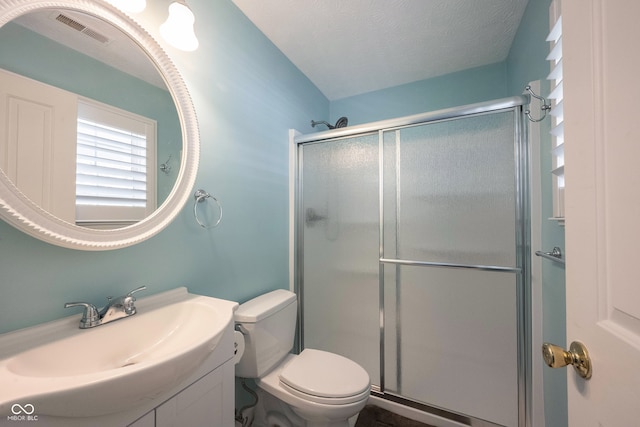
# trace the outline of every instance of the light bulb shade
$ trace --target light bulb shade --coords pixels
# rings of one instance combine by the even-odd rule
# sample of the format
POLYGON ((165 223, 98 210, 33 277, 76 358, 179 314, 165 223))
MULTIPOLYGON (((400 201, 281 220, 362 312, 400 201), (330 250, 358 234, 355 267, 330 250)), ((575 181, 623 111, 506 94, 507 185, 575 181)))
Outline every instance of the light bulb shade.
POLYGON ((183 2, 173 2, 169 7, 169 17, 160 27, 160 32, 163 38, 171 45, 179 49, 186 51, 192 51, 197 49, 199 44, 194 31, 194 24, 195 18, 193 13, 189 7, 183 2))
POLYGON ((133 13, 139 13, 143 11, 146 7, 146 0, 108 0, 108 2, 115 6, 123 11, 133 13))

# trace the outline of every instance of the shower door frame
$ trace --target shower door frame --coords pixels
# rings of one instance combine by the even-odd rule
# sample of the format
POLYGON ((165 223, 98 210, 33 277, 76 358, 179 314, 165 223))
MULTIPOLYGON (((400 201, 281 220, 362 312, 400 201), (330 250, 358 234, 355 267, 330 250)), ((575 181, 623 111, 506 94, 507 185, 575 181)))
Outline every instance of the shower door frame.
POLYGON ((386 120, 305 135, 292 136, 294 147, 294 192, 293 215, 294 219, 293 234, 293 289, 298 294, 299 313, 297 331, 298 351, 304 349, 304 269, 303 265, 304 249, 303 181, 301 172, 305 166, 301 147, 307 144, 315 144, 351 137, 378 134, 379 144, 379 258, 378 262, 380 338, 379 344, 380 368, 379 386, 372 386, 372 395, 411 407, 463 424, 473 426, 499 426, 493 423, 418 402, 385 390, 385 341, 384 264, 407 265, 426 265, 440 267, 516 273, 517 325, 518 339, 517 343, 518 389, 518 427, 531 427, 531 290, 531 257, 529 173, 529 148, 524 108, 530 101, 529 96, 523 95, 386 120), (416 126, 462 118, 510 111, 514 113, 515 220, 515 238, 516 266, 512 268, 500 266, 417 262, 384 258, 384 167, 383 156, 384 132, 416 126))

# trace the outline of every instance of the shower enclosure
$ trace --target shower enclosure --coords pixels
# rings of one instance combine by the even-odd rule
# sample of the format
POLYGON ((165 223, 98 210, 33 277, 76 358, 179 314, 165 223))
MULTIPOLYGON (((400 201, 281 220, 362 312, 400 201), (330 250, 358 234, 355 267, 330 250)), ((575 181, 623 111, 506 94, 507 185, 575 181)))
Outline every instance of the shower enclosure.
POLYGON ((527 152, 523 112, 527 97, 517 97, 297 137, 295 278, 301 306, 299 341, 301 347, 317 348, 341 354, 361 364, 370 374, 374 394, 470 425, 525 426, 527 417, 529 276, 527 152))

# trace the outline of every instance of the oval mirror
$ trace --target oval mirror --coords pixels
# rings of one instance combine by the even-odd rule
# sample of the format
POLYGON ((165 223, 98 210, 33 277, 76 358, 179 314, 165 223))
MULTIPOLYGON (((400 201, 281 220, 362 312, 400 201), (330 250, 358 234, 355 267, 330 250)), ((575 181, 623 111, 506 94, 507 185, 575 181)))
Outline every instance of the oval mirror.
MULTIPOLYGON (((24 34, 34 34, 34 40, 47 33, 46 43, 64 43, 63 50, 71 48, 74 55, 88 55, 86 64, 102 64, 95 67, 83 65, 77 75, 70 68, 73 80, 93 82, 77 88, 64 82, 62 92, 72 94, 70 105, 77 105, 76 110, 62 106, 57 111, 66 111, 74 125, 71 136, 52 136, 42 139, 41 122, 46 129, 62 128, 50 124, 51 117, 64 115, 39 111, 30 116, 30 108, 19 105, 0 109, 0 121, 6 129, 18 128, 7 142, 0 141, 0 217, 17 228, 41 240, 64 247, 87 250, 110 250, 132 245, 153 236, 167 226, 180 211, 188 199, 194 184, 199 160, 199 138, 195 113, 188 91, 176 68, 161 47, 140 25, 111 5, 99 0, 0 0, 0 35, 4 49, 24 34), (80 171, 89 168, 81 157, 87 150, 93 153, 106 150, 80 146, 83 139, 100 139, 102 145, 106 144, 102 126, 107 126, 111 136, 115 125, 118 134, 125 128, 136 136, 127 136, 127 141, 143 139, 150 144, 142 162, 148 172, 144 177, 143 202, 135 201, 125 214, 136 218, 117 216, 122 214, 111 206, 103 207, 94 205, 110 204, 111 193, 98 202, 94 202, 95 196, 86 192, 87 185, 80 171), (63 34, 80 30, 85 32, 80 38, 93 38, 92 43, 120 44, 114 50, 122 56, 126 44, 133 46, 133 53, 125 53, 123 62, 115 54, 101 53, 102 49, 77 46, 63 34), (96 76, 103 76, 103 68, 114 68, 116 76, 126 75, 134 82, 142 82, 128 87, 117 77, 107 76, 104 83, 96 80, 96 76), (49 142, 56 139, 66 141, 73 139, 71 154, 49 142), (51 179, 55 168, 74 172, 60 174, 61 178, 51 179), (103 121, 97 125, 92 121, 96 113, 103 121), (60 25, 71 27, 56 36, 60 25), (94 88, 98 94, 86 93, 87 86, 94 88), (16 168, 14 164, 25 164, 25 157, 29 167, 16 168), (118 93, 115 86, 124 86, 124 92, 118 93), (34 139, 27 134, 36 130, 34 139), (113 222, 99 218, 116 218, 113 222), (126 36, 117 41, 118 33, 126 36), (36 149, 44 152, 30 155, 36 149), (52 159, 51 165, 41 159, 52 159), (29 146, 36 139, 35 149, 29 146), (140 87, 148 88, 143 92, 138 92, 140 87), (109 86, 111 80, 119 82, 109 86)), ((14 62, 7 68, 0 62, 0 77, 26 79, 29 86, 32 76, 14 62)), ((51 88, 57 103, 60 88, 47 81, 45 90, 38 87, 34 90, 40 96, 51 88)), ((141 198, 133 193, 141 191, 135 184, 120 197, 134 199, 141 198)), ((22 61, 41 68, 47 68, 40 61, 44 55, 41 51, 37 61, 22 61)), ((132 153, 126 162, 140 163, 138 151, 132 153)), ((109 137, 108 144, 120 144, 119 137, 109 137)), ((89 159, 92 168, 105 159, 89 159)), ((95 185, 104 192, 103 180, 95 185)), ((52 103, 36 101, 48 107, 52 103)), ((25 47, 15 45, 18 52, 25 47)), ((19 87, 12 80, 11 87, 19 87)))

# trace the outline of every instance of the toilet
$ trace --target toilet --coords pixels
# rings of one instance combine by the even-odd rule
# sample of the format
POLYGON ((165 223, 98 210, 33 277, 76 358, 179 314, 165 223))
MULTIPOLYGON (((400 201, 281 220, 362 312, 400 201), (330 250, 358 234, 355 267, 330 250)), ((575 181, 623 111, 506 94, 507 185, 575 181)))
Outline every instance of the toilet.
POLYGON ((293 348, 297 313, 296 294, 285 290, 276 290, 257 297, 240 305, 234 315, 236 328, 244 337, 244 352, 236 365, 236 377, 255 379, 258 389, 258 400, 254 425, 303 426, 311 427, 328 426, 345 427, 349 425, 348 420, 360 412, 368 400, 370 389, 370 379, 368 374, 360 365, 349 359, 333 353, 312 349, 305 349, 298 355, 290 353, 293 348))

